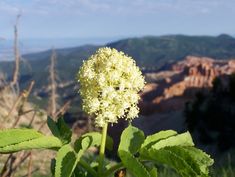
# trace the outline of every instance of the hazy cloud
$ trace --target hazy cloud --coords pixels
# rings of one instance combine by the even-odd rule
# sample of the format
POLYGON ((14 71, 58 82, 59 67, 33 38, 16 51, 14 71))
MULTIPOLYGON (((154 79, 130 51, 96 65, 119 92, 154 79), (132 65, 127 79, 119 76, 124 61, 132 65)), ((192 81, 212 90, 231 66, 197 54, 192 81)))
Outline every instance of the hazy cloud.
POLYGON ((13 5, 14 4, 10 4, 4 1, 0 1, 0 10, 1 16, 4 16, 10 14, 14 14, 18 12, 19 10, 19 8, 18 7, 13 5))
POLYGON ((207 13, 222 7, 227 8, 231 8, 231 4, 235 5, 235 2, 231 0, 211 0, 207 1, 203 0, 114 0, 116 1, 110 0, 30 0, 25 0, 23 4, 22 1, 18 1, 14 0, 10 1, 2 0, 0 3, 0 11, 11 14, 21 10, 32 13, 37 13, 42 14, 53 13, 57 12, 69 14, 76 14, 79 12, 85 13, 104 12, 108 12, 112 14, 124 13, 132 15, 140 13, 155 13, 173 11, 179 12, 184 13, 182 12, 199 13, 207 13), (228 6, 225 4, 229 4, 228 6), (35 9, 32 11, 31 9, 35 9))
POLYGON ((30 35, 35 36, 41 35, 44 36, 60 36, 65 34, 64 30, 68 36, 84 35, 105 36, 133 34, 133 35, 146 34, 185 33, 209 33, 212 31, 215 33, 230 31, 229 32, 235 31, 233 24, 232 18, 235 14, 234 8, 235 6, 235 0, 0 0, 0 32, 7 36, 11 36, 8 32, 12 25, 8 25, 7 21, 14 22, 16 15, 22 11, 22 31, 24 31, 26 36, 30 35), (202 26, 209 25, 210 27, 197 29, 197 26, 202 26))

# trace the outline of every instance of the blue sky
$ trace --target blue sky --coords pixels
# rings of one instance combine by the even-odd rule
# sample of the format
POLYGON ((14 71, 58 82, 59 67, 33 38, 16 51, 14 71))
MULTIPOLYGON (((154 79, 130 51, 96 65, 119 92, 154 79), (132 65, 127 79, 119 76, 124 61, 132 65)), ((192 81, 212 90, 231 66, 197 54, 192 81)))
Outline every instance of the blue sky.
POLYGON ((69 37, 73 38, 106 37, 122 37, 152 35, 175 34, 202 35, 217 35, 221 33, 235 34, 235 23, 234 19, 235 15, 235 0, 0 0, 0 37, 9 38, 13 37, 13 26, 18 13, 22 13, 19 29, 21 38, 65 38, 69 37))

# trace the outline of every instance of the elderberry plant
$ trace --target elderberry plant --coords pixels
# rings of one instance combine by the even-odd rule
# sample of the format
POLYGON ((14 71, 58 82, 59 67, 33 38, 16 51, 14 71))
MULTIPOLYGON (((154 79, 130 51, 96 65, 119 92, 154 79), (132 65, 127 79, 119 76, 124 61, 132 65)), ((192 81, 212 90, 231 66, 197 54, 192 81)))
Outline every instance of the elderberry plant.
POLYGON ((143 131, 131 125, 131 121, 138 115, 139 109, 137 105, 139 98, 138 92, 144 87, 144 79, 134 60, 123 53, 114 49, 106 48, 101 48, 93 55, 88 60, 84 62, 78 74, 78 79, 80 83, 80 94, 82 98, 83 109, 90 115, 95 117, 95 125, 102 128, 102 132, 92 132, 84 134, 74 142, 71 142, 72 132, 61 117, 56 121, 48 118, 47 123, 53 135, 51 136, 46 136, 32 129, 10 129, 0 131, 0 153, 11 153, 23 150, 40 149, 49 149, 57 151, 56 157, 52 161, 51 170, 54 177, 113 177, 117 171, 124 168, 135 177, 157 177, 157 164, 164 164, 169 166, 176 170, 182 177, 205 177, 209 176, 209 172, 208 167, 213 164, 213 159, 208 155, 195 147, 189 132, 179 134, 172 130, 161 131, 155 134, 145 137, 143 131), (112 165, 104 162, 105 156, 105 149, 112 151, 113 139, 107 135, 108 124, 117 123, 121 117, 129 121, 129 125, 122 133, 118 151, 121 162, 112 165), (89 164, 86 159, 85 154, 88 149, 94 146, 100 148, 99 153, 99 157, 89 164))

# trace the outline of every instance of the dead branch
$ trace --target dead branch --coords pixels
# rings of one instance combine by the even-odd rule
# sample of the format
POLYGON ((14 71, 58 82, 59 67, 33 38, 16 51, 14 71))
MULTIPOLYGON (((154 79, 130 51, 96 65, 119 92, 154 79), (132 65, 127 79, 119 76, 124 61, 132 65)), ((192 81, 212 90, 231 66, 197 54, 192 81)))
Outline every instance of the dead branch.
MULTIPOLYGON (((13 154, 10 154, 4 165, 3 169, 0 175, 2 177, 6 177, 11 176, 20 165, 30 156, 31 152, 30 153, 26 153, 24 152, 23 154, 14 156, 13 154)), ((13 122, 12 128, 13 128, 17 125, 20 120, 20 119, 25 113, 23 110, 24 106, 28 99, 28 97, 31 92, 35 82, 33 81, 32 81, 27 89, 22 92, 21 93, 18 97, 17 100, 11 109, 7 117, 9 117, 19 104, 21 101, 21 103, 17 112, 18 112, 18 116, 14 123, 13 122)), ((29 124, 30 125, 31 125, 33 121, 36 114, 36 110, 29 124)), ((28 112, 30 111, 26 111, 26 115, 28 112)))
POLYGON ((22 14, 18 14, 17 17, 16 22, 14 26, 14 48, 15 62, 13 74, 13 77, 11 83, 10 82, 11 87, 18 86, 19 69, 20 61, 20 56, 18 42, 18 25, 21 15, 22 14))
MULTIPOLYGON (((58 116, 63 116, 66 111, 68 110, 71 103, 71 100, 68 101, 61 107, 59 111, 57 111, 55 115, 57 119, 58 116)), ((44 122, 43 121, 41 125, 38 130, 38 131, 42 131, 40 130, 46 125, 47 121, 46 119, 44 122)))
POLYGON ((9 118, 14 110, 15 110, 17 106, 21 100, 23 96, 21 93, 17 98, 17 99, 14 104, 11 108, 7 116, 6 115, 6 120, 9 119, 9 118))
POLYGON ((21 114, 25 114, 23 115, 30 113, 31 112, 35 112, 35 110, 34 109, 30 109, 30 110, 25 111, 21 114))
POLYGON ((29 155, 30 160, 29 158, 28 171, 28 177, 32 177, 32 152, 30 152, 30 157, 29 155))
POLYGON ((8 177, 9 175, 10 174, 11 174, 13 166, 13 162, 14 163, 16 159, 14 155, 13 157, 13 154, 10 154, 8 157, 8 158, 5 163, 0 175, 2 177, 8 177), (9 162, 9 166, 8 164, 9 162))
POLYGON ((34 120, 36 116, 37 111, 35 109, 32 117, 28 125, 28 127, 31 127, 34 120))
POLYGON ((56 53, 54 49, 52 49, 51 61, 50 66, 50 71, 49 69, 50 75, 50 83, 51 93, 49 103, 48 109, 49 108, 48 112, 54 120, 56 118, 57 102, 57 97, 56 90, 57 86, 56 79, 56 72, 55 67, 56 57, 56 53))
POLYGON ((25 159, 26 161, 29 156, 30 158, 30 152, 23 152, 21 153, 20 153, 15 156, 11 155, 13 154, 9 155, 12 157, 8 158, 11 160, 9 160, 9 164, 7 166, 6 162, 5 164, 7 168, 5 168, 0 175, 2 177, 8 177, 12 176, 12 175, 17 169, 18 168, 25 162, 25 159))
POLYGON ((71 102, 71 100, 68 100, 56 113, 55 115, 56 117, 63 116, 68 109, 69 109, 71 102))
POLYGON ((26 102, 27 102, 29 94, 30 94, 35 83, 36 82, 32 81, 31 82, 28 88, 29 89, 24 90, 20 95, 21 97, 21 101, 22 99, 18 112, 18 116, 14 123, 13 122, 12 128, 14 128, 18 123, 22 115, 25 115, 22 113, 24 113, 23 109, 26 102))
POLYGON ((9 119, 9 118, 14 110, 15 110, 18 105, 19 105, 20 101, 22 101, 22 105, 21 103, 18 113, 18 114, 22 114, 24 113, 22 109, 24 105, 28 98, 29 94, 30 94, 35 83, 36 82, 32 81, 31 82, 27 90, 25 90, 22 92, 21 93, 17 98, 17 99, 14 104, 11 108, 7 116, 6 115, 6 120, 9 119), (20 112, 21 111, 23 112, 20 112))
POLYGON ((3 177, 3 176, 6 172, 8 170, 7 166, 10 160, 12 159, 13 155, 14 154, 10 154, 5 162, 1 171, 0 176, 3 177))

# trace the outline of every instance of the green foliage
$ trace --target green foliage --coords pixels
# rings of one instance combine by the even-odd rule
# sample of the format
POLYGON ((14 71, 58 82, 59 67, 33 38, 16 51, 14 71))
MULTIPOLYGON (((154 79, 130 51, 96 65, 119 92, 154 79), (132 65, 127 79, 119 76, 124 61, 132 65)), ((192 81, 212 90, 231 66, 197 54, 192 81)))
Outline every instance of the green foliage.
POLYGON ((120 144, 118 153, 121 160, 124 165, 133 175, 138 177, 145 176, 151 176, 151 174, 146 170, 145 166, 146 166, 145 162, 159 163, 168 165, 176 170, 181 176, 186 177, 190 176, 194 177, 199 176, 208 176, 208 167, 213 164, 213 160, 206 154, 200 150, 193 148, 194 144, 190 135, 188 132, 182 134, 178 134, 174 131, 170 130, 166 131, 162 131, 153 135, 149 136, 144 140, 143 138, 144 136, 142 132, 136 128, 130 125, 128 128, 123 131, 120 144), (131 146, 135 146, 135 151, 132 150, 131 146), (137 142, 135 145, 130 142, 137 142), (133 154, 137 154, 134 156, 137 158, 134 158, 133 154))
POLYGON ((57 122, 56 122, 52 119, 49 117, 48 116, 47 122, 48 126, 50 129, 53 135, 58 138, 64 143, 62 144, 67 144, 71 142, 72 131, 71 130, 65 122, 63 118, 61 117, 59 118, 57 122))
POLYGON ((152 145, 151 148, 158 149, 156 150, 163 148, 167 146, 194 146, 194 144, 192 140, 191 135, 190 136, 189 132, 187 132, 185 133, 169 137, 165 139, 159 141, 152 145))
POLYGON ((171 147, 167 147, 157 150, 156 151, 153 147, 148 153, 150 158, 158 163, 161 163, 166 164, 175 169, 180 175, 185 177, 192 176, 208 176, 208 166, 210 166, 213 164, 213 160, 212 160, 204 153, 197 153, 199 152, 193 150, 185 147, 173 146, 171 147))
POLYGON ((6 130, 0 131, 0 148, 4 148, 2 147, 16 144, 26 141, 27 141, 38 138, 43 136, 43 135, 35 130, 31 129, 8 129, 10 130, 6 130))
MULTIPOLYGON (((90 147, 95 146, 97 147, 100 146, 101 140, 102 135, 98 132, 89 132, 91 133, 87 133, 83 135, 77 140, 76 140, 74 144, 75 150, 77 152, 81 149, 86 149, 90 147)), ((111 137, 109 136, 107 136, 106 144, 106 148, 109 150, 112 150, 113 146, 113 141, 111 137)))
POLYGON ((70 177, 72 174, 76 166, 76 161, 77 159, 76 154, 73 149, 70 145, 63 145, 65 146, 61 147, 57 154, 56 159, 55 173, 55 177, 68 177, 66 176, 70 177))
POLYGON ((157 133, 146 137, 146 138, 144 142, 141 147, 142 148, 146 147, 147 148, 151 147, 154 144, 163 139, 165 139, 172 136, 177 135, 177 132, 176 132, 172 130, 168 130, 166 131, 161 131, 157 133))
POLYGON ((123 131, 123 132, 121 136, 121 140, 119 146, 118 151, 122 151, 121 150, 129 152, 132 154, 135 154, 140 149, 141 145, 144 141, 145 137, 143 131, 142 131, 137 128, 130 125, 123 131))
POLYGON ((143 131, 142 131, 137 128, 130 125, 123 131, 123 132, 121 136, 121 140, 119 145, 118 152, 120 158, 125 167, 135 176, 143 176, 150 177, 150 175, 146 168, 145 168, 143 164, 140 163, 138 159, 136 159, 133 155, 138 152, 141 147, 141 145, 144 141, 145 137, 143 131))
POLYGON ((154 159, 157 163, 161 163, 166 164, 175 169, 180 174, 184 177, 189 177, 187 176, 194 177, 200 175, 200 172, 196 169, 194 168, 199 168, 195 165, 196 164, 191 162, 194 162, 190 160, 192 160, 188 154, 184 153, 183 148, 175 147, 167 147, 159 150, 151 149, 149 152, 149 156, 153 161, 154 159))
MULTIPOLYGON (((151 135, 146 138, 143 132, 137 128, 130 125, 124 130, 121 136, 121 140, 119 145, 118 152, 121 162, 114 165, 105 165, 105 168, 101 168, 102 171, 98 171, 98 167, 101 162, 94 158, 93 161, 87 160, 85 153, 90 147, 97 146, 95 147, 101 146, 101 140, 103 135, 97 132, 88 133, 83 135, 72 144, 71 139, 71 134, 70 130, 61 118, 56 122, 49 118, 48 119, 48 125, 54 136, 46 136, 32 129, 15 129, 5 130, 0 132, 0 153, 9 153, 17 151, 30 149, 49 148, 47 149, 57 148, 58 151, 55 159, 52 160, 51 165, 52 174, 56 177, 111 177, 120 169, 127 169, 127 171, 136 177, 157 177, 158 173, 157 165, 162 164, 166 165, 172 168, 182 176, 185 177, 205 177, 209 176, 209 172, 208 167, 213 164, 213 160, 205 153, 200 150, 195 148, 190 135, 188 132, 180 134, 172 130, 164 131, 151 135)), ((112 149, 113 141, 110 137, 107 137, 106 148, 110 150, 112 149)))
POLYGON ((158 173, 157 168, 153 167, 152 167, 150 171, 151 172, 149 172, 152 177, 158 177, 158 173))
POLYGON ((150 173, 147 170, 142 163, 129 152, 123 150, 119 150, 119 156, 122 161, 123 165, 124 163, 124 167, 126 167, 134 176, 139 177, 151 177, 150 173))
POLYGON ((8 129, 10 130, 6 130, 0 131, 0 153, 8 153, 15 152, 23 150, 38 149, 51 149, 60 148, 62 145, 61 141, 57 138, 52 136, 45 136, 42 134, 32 129, 8 129))

